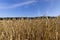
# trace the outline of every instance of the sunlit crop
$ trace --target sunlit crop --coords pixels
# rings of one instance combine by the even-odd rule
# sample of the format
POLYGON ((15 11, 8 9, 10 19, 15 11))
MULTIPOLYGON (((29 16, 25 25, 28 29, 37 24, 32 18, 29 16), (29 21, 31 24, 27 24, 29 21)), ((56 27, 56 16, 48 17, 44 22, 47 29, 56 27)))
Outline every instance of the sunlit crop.
POLYGON ((47 18, 49 19, 45 18, 41 18, 31 19, 16 19, 18 20, 14 19, 10 20, 11 19, 7 20, 6 19, 0 20, 0 40, 60 40, 60 17, 56 17, 58 18, 47 18))

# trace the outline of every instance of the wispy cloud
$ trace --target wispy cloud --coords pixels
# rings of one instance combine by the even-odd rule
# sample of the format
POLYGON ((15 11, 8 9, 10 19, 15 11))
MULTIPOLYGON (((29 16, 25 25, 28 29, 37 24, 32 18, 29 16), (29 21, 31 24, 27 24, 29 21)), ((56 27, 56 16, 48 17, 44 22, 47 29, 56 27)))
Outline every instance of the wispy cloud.
POLYGON ((29 1, 20 3, 14 4, 10 6, 0 6, 0 9, 7 9, 12 8, 21 7, 22 6, 31 4, 37 2, 35 0, 33 1, 29 1))

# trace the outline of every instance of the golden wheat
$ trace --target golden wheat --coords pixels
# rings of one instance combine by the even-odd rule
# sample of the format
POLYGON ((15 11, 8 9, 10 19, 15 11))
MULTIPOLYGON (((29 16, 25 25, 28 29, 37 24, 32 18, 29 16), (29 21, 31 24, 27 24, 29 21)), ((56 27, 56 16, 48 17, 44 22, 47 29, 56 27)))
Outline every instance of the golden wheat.
POLYGON ((17 19, 19 20, 14 19, 10 20, 7 20, 3 19, 5 20, 0 20, 0 40, 60 40, 60 17, 56 18, 51 19, 53 18, 48 18, 46 22, 46 18, 42 18, 38 19, 40 18, 36 19, 17 19))

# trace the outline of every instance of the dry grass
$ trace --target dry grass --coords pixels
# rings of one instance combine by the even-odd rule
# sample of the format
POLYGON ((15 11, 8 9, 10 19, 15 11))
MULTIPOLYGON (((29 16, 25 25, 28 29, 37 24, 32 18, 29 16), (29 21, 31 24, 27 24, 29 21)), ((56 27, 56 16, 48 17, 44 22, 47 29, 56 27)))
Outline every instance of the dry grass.
POLYGON ((26 20, 23 19, 19 20, 21 19, 15 20, 16 19, 10 20, 0 20, 0 40, 60 40, 60 18, 59 17, 57 18, 52 18, 54 19, 48 18, 49 19, 44 18, 40 19, 24 19, 26 20), (47 21, 46 22, 46 20, 47 20, 47 21))

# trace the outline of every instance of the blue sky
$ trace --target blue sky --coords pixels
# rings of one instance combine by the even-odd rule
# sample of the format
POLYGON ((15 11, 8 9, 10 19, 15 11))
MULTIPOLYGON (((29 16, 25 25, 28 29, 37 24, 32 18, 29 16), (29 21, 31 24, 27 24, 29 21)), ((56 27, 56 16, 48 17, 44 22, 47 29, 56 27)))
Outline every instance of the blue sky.
POLYGON ((29 17, 42 16, 48 15, 49 16, 56 16, 60 15, 60 0, 0 0, 0 17, 22 17, 20 16, 25 17, 29 17))

